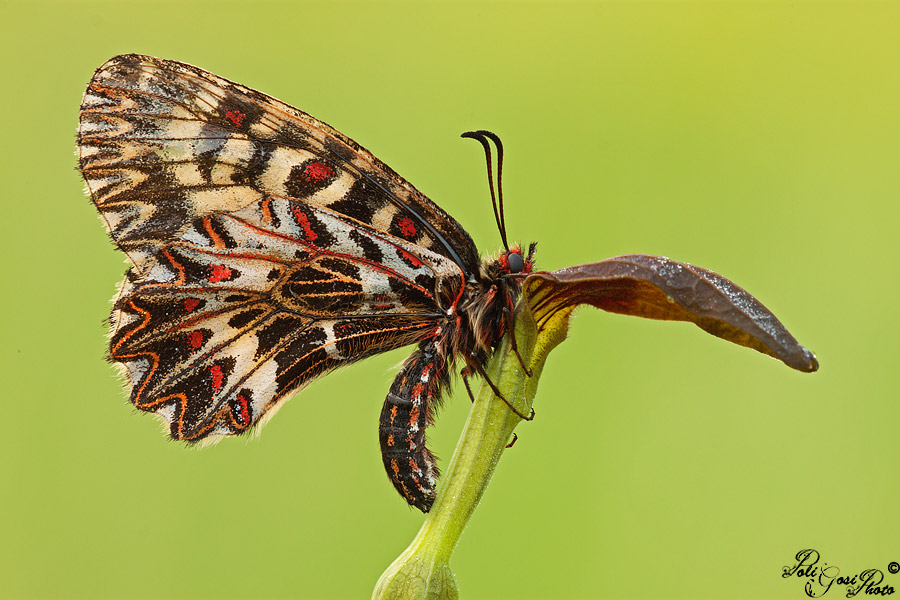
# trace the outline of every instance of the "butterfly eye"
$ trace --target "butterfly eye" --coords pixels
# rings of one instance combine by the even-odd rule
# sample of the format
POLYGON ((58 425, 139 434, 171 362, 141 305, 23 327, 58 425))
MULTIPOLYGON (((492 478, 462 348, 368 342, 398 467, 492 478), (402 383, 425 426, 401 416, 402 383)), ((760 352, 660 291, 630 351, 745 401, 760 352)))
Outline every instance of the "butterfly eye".
POLYGON ((511 273, 518 273, 522 272, 525 266, 524 258, 519 253, 515 252, 510 252, 507 256, 507 261, 510 274, 511 273))

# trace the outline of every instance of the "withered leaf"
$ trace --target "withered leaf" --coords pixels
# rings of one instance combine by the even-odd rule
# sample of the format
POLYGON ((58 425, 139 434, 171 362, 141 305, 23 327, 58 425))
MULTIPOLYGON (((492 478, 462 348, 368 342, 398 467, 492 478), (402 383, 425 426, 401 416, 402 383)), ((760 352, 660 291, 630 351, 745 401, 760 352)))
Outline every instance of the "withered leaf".
POLYGON ((713 335, 777 358, 793 368, 807 373, 818 370, 818 363, 813 353, 799 344, 776 317, 757 299, 729 280, 707 269, 657 256, 635 254, 613 257, 599 262, 569 267, 558 271, 533 273, 525 280, 524 295, 539 328, 560 310, 570 310, 578 304, 589 304, 610 312, 662 320, 690 321, 713 335))

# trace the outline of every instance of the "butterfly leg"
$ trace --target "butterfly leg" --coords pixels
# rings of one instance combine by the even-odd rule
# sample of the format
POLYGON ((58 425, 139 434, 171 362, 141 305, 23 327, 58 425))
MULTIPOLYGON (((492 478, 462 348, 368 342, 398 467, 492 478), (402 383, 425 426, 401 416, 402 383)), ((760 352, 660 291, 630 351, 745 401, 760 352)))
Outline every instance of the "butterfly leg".
POLYGON ((514 330, 515 325, 514 314, 509 307, 504 307, 503 310, 504 317, 506 324, 506 331, 508 331, 510 336, 512 350, 515 354, 526 376, 531 377, 533 376, 533 372, 528 368, 518 350, 516 338, 514 330))
POLYGON ((384 465, 391 482, 408 503, 426 513, 430 510, 436 495, 436 485, 439 474, 434 455, 426 446, 425 430, 433 421, 433 407, 439 404, 443 390, 447 387, 449 376, 445 360, 438 354, 433 339, 423 343, 406 361, 394 381, 386 398, 380 417, 379 435, 384 465))
POLYGON ((468 378, 470 374, 468 366, 460 371, 460 375, 462 379, 468 395, 471 401, 474 405, 475 399, 471 387, 469 383, 468 378))
POLYGON ((490 378, 484 368, 478 360, 478 355, 474 352, 470 357, 470 363, 491 389, 493 393, 507 405, 511 411, 522 419, 528 421, 534 420, 535 412, 533 408, 532 408, 528 417, 519 411, 505 398, 497 387, 490 378))
MULTIPOLYGON (((474 403, 475 399, 468 381, 468 377, 470 373, 468 367, 462 369, 460 373, 469 396, 472 403, 474 403)), ((513 432, 512 436, 512 440, 507 444, 506 448, 511 448, 516 442, 518 438, 517 434, 513 432)), ((533 420, 533 413, 532 418, 533 420)))

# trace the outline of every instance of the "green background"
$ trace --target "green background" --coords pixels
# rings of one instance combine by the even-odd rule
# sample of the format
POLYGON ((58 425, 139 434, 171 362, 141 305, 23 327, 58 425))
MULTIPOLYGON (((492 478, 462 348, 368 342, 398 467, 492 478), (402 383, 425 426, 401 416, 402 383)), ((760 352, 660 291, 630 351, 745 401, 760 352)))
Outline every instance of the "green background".
MULTIPOLYGON (((105 364, 105 315, 124 266, 82 189, 73 153, 80 96, 94 69, 116 53, 138 52, 187 61, 280 98, 332 124, 363 144, 459 219, 485 252, 498 248, 479 145, 457 137, 464 129, 487 128, 502 134, 507 150, 504 179, 510 237, 539 243, 539 267, 552 269, 631 252, 661 254, 719 271, 760 298, 821 361, 820 373, 802 375, 758 353, 712 338, 690 324, 659 323, 582 309, 543 373, 534 422, 522 425, 452 560, 464 598, 803 598, 803 579, 782 580, 781 570, 801 548, 814 548, 846 575, 877 566, 899 590, 900 575, 887 575, 887 564, 900 558, 900 396, 898 392, 900 131, 900 2, 477 2, 446 5, 417 3, 87 2, 2 2, 2 188, 2 436, 0 446, 0 596, 12 598, 367 598, 378 576, 413 537, 423 518, 399 500, 382 471, 376 435, 377 414, 403 351, 377 357, 316 382, 284 408, 257 440, 233 439, 200 451, 166 440, 155 419, 132 410, 112 367, 105 364)), ((430 436, 445 466, 470 405, 460 387, 430 436)))

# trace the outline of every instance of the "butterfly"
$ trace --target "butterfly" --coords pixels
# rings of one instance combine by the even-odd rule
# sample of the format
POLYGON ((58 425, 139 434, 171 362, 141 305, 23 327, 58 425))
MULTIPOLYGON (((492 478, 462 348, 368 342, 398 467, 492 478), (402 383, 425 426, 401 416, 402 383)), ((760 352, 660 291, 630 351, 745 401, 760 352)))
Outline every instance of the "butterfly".
POLYGON ((250 432, 271 418, 284 401, 317 376, 373 355, 416 343, 391 385, 380 414, 379 435, 384 466, 392 483, 407 502, 426 513, 434 502, 438 470, 424 434, 448 388, 455 363, 463 362, 463 375, 484 374, 485 361, 511 324, 511 310, 521 291, 521 278, 534 270, 534 243, 527 252, 507 243, 502 203, 502 143, 489 131, 466 132, 484 146, 494 210, 504 249, 482 260, 468 232, 452 217, 355 141, 315 118, 272 97, 184 63, 134 54, 116 56, 95 71, 82 100, 77 139, 79 164, 88 192, 115 244, 131 262, 112 307, 108 358, 122 367, 134 407, 162 417, 172 438, 193 442, 250 432), (494 192, 490 140, 496 148, 499 207, 494 192))

